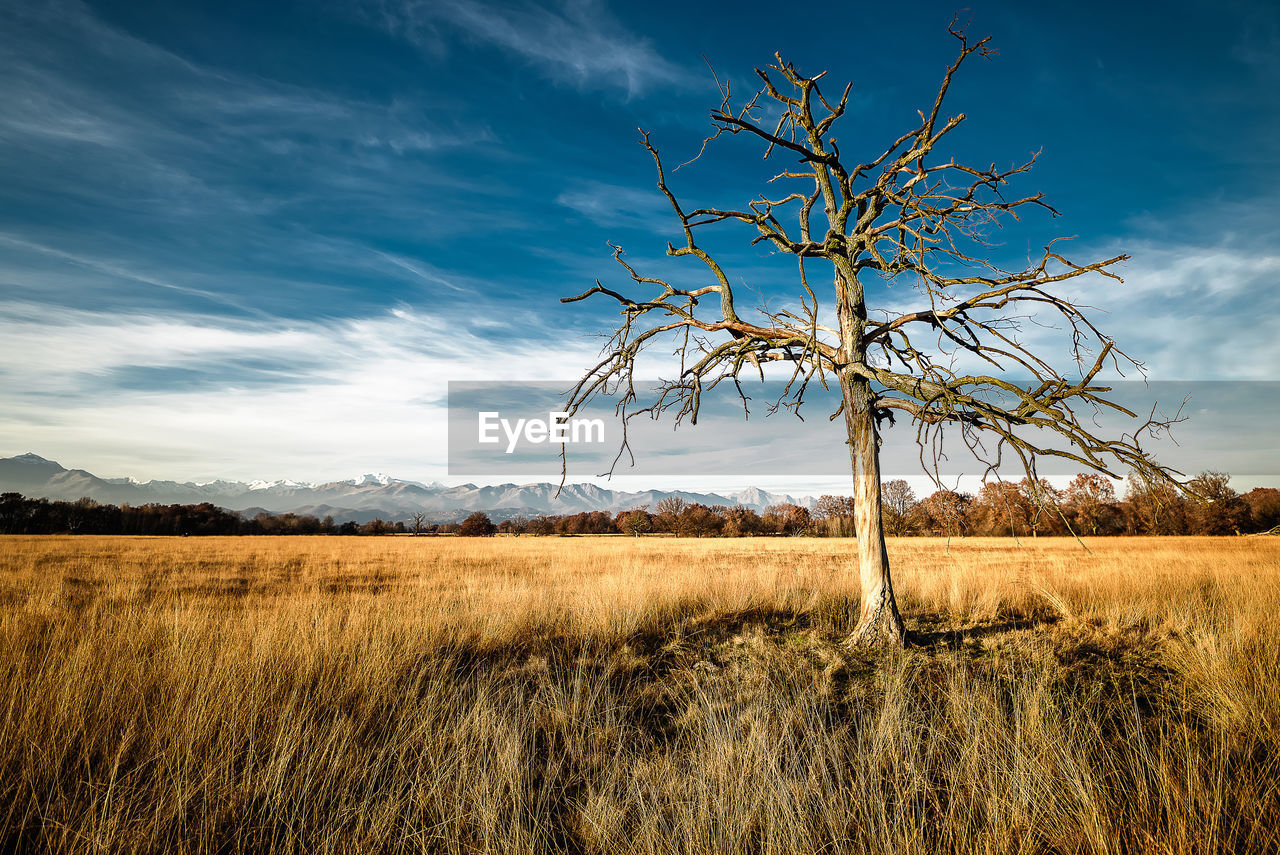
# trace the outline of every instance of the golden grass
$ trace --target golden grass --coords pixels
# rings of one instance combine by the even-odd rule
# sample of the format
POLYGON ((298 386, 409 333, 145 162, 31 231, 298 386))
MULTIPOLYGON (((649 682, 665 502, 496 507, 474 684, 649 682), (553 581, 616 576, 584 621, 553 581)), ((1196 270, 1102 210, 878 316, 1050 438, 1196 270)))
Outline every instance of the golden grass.
POLYGON ((1095 539, 1088 554, 1073 540, 900 540, 890 544, 900 602, 919 647, 871 655, 841 646, 857 612, 847 541, 796 539, 691 541, 664 539, 208 538, 0 537, 0 851, 357 852, 966 852, 1274 852, 1280 845, 1280 539, 1095 539))

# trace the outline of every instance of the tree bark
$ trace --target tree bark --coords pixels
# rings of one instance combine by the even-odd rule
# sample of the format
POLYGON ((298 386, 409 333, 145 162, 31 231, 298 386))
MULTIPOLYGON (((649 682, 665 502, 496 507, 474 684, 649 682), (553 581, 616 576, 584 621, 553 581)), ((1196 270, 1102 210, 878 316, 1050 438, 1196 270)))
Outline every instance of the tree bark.
POLYGON ((850 643, 860 646, 905 646, 906 632, 894 597, 883 527, 878 438, 872 404, 874 396, 866 380, 845 375, 840 378, 854 481, 855 521, 861 593, 860 619, 849 639, 850 643))

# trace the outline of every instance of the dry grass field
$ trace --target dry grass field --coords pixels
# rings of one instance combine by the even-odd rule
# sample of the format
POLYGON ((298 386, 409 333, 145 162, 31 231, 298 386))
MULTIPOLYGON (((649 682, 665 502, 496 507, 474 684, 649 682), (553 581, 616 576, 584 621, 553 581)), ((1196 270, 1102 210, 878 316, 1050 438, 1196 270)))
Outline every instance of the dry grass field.
POLYGON ((911 650, 866 654, 840 644, 857 612, 846 541, 797 539, 687 541, 666 539, 213 538, 0 537, 0 850, 30 852, 171 852, 998 853, 1263 853, 1280 849, 1280 538, 1158 539, 1058 540, 899 540, 890 544, 901 606, 918 643, 911 650))

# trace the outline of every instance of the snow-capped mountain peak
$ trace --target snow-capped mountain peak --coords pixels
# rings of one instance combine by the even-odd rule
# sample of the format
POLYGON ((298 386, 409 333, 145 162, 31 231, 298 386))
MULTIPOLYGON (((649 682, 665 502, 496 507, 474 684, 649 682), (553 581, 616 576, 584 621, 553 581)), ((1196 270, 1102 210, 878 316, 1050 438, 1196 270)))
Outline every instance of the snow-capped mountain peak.
POLYGON ((42 457, 33 453, 25 453, 8 459, 12 462, 20 464, 46 466, 46 467, 62 469, 60 465, 54 461, 42 457))
POLYGON ((314 486, 308 483, 283 479, 273 481, 257 480, 248 483, 247 489, 251 491, 258 491, 269 490, 279 488, 309 488, 314 486))

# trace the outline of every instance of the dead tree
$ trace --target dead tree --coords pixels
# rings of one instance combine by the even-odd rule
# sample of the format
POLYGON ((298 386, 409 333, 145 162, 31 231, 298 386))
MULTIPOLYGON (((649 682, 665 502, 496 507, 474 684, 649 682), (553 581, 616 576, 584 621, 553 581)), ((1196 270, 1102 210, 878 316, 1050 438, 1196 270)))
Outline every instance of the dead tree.
POLYGON ((668 412, 695 422, 703 394, 724 381, 738 385, 742 376, 785 367, 786 389, 772 407, 798 408, 812 384, 838 383, 842 404, 831 419, 843 415, 853 474, 862 605, 851 643, 902 645, 906 635, 893 593, 882 523, 878 433, 882 423, 904 413, 914 423, 923 463, 937 478, 941 431, 949 425, 991 474, 1015 460, 1036 483, 1036 459, 1051 455, 1112 476, 1121 467, 1164 479, 1172 472, 1154 463, 1139 441, 1177 419, 1140 418, 1112 400, 1098 375, 1106 368, 1140 367, 1098 329, 1063 285, 1091 273, 1121 282, 1114 269, 1127 255, 1084 264, 1069 261, 1053 242, 1021 269, 1005 269, 990 259, 989 232, 1033 209, 1057 215, 1040 194, 1007 198, 1004 187, 1033 166, 1036 157, 1007 168, 975 167, 937 156, 938 145, 966 119, 962 113, 947 117, 942 108, 953 77, 971 55, 990 56, 989 37, 972 42, 954 20, 949 30, 961 46, 928 109, 918 111, 919 121, 876 156, 862 162, 842 151, 834 132, 847 107, 851 83, 836 100, 823 94, 820 74, 806 76, 783 58, 757 72, 763 86, 742 106, 735 106, 728 85, 721 85, 722 103, 709 114, 714 130, 699 155, 717 138, 741 134, 761 144, 765 159, 782 157, 786 164, 769 183, 784 189, 762 195, 740 210, 686 207, 670 189, 663 159, 643 128, 640 141, 656 163, 657 185, 680 223, 684 240, 667 246, 667 255, 700 261, 711 282, 689 290, 637 271, 615 245, 614 256, 639 292, 633 298, 599 283, 566 303, 601 295, 620 305, 622 319, 596 363, 570 392, 569 409, 575 412, 597 396, 616 398, 625 424, 632 417, 668 412), (766 244, 797 262, 797 305, 740 311, 728 273, 696 239, 704 229, 733 221, 751 227, 753 244, 766 244), (636 359, 654 344, 675 339, 680 372, 642 403, 637 396, 636 359), (1070 368, 1061 370, 1021 340, 1020 322, 1056 318, 1070 353, 1070 368), (920 297, 918 310, 894 314, 868 305, 866 286, 875 280, 910 284, 920 297), (1136 428, 1115 438, 1102 437, 1091 417, 1099 410, 1117 411, 1135 420, 1136 428), (814 276, 829 277, 836 325, 825 324, 814 276), (763 123, 766 112, 782 113, 776 122, 763 123))

